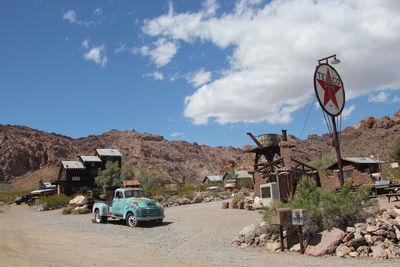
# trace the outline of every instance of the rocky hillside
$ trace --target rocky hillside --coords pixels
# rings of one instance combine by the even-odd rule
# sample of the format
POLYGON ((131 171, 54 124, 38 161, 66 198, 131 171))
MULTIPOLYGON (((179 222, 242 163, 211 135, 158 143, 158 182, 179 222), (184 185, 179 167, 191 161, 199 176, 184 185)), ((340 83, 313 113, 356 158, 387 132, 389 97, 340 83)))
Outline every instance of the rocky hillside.
MULTIPOLYGON (((390 154, 393 151, 396 141, 400 139, 400 110, 394 114, 392 118, 386 116, 380 119, 376 119, 373 117, 368 117, 356 125, 348 127, 340 133, 341 149, 342 156, 362 156, 366 157, 371 155, 384 161, 391 161, 390 154)), ((323 135, 324 136, 311 135, 305 140, 300 140, 293 136, 289 136, 289 141, 296 145, 294 152, 296 158, 301 159, 305 162, 307 162, 325 155, 328 155, 335 159, 336 157, 335 151, 332 146, 332 137, 328 134, 323 135)))
MULTIPOLYGON (((142 168, 149 168, 163 173, 166 178, 175 181, 199 181, 207 175, 220 173, 234 162, 240 167, 252 166, 253 155, 243 153, 241 149, 230 147, 211 147, 180 141, 167 141, 161 136, 131 131, 120 131, 112 130, 101 135, 75 139, 53 133, 49 133, 21 126, 0 125, 0 181, 22 180, 20 178, 32 179, 42 173, 46 173, 46 177, 55 176, 60 160, 73 160, 82 154, 91 155, 96 148, 118 148, 123 154, 123 164, 127 164, 138 170, 142 168)), ((374 155, 384 160, 390 160, 389 155, 400 136, 400 111, 397 111, 393 118, 387 117, 380 119, 369 117, 354 126, 349 127, 341 132, 341 146, 343 156, 365 156, 374 155)), ((305 141, 289 135, 289 141, 295 145, 293 151, 295 158, 308 162, 328 153, 333 159, 335 154, 331 144, 331 136, 326 134, 322 136, 310 135, 305 141)))
POLYGON ((123 164, 127 164, 138 170, 142 168, 150 168, 156 171, 163 173, 166 178, 175 181, 197 181, 211 174, 219 174, 230 161, 240 162, 244 155, 239 148, 227 147, 211 147, 180 141, 167 141, 162 136, 140 133, 133 131, 119 131, 113 130, 98 136, 92 136, 76 139, 32 129, 24 126, 18 126, 0 125, 0 181, 10 181, 23 177, 33 177, 32 172, 41 169, 59 165, 60 160, 76 160, 79 155, 92 155, 96 148, 117 148, 121 151, 123 158, 123 164))

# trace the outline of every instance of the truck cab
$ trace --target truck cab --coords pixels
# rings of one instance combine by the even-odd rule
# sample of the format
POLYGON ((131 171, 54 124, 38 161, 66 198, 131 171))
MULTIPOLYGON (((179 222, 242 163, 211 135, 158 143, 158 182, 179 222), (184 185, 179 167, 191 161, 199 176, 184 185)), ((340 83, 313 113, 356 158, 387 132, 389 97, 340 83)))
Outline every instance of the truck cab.
POLYGON ((106 223, 108 218, 121 219, 125 220, 126 224, 131 227, 136 227, 141 221, 153 221, 159 224, 162 223, 164 217, 164 208, 154 202, 154 200, 147 198, 143 190, 138 188, 120 188, 115 190, 113 198, 111 202, 103 201, 96 201, 93 206, 93 211, 95 215, 95 221, 98 223, 106 223))

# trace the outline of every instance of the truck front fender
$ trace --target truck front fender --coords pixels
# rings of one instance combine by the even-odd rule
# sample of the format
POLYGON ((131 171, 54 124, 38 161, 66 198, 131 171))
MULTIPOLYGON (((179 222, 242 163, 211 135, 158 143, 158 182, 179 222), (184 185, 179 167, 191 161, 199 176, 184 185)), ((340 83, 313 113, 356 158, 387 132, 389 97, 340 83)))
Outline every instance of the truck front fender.
POLYGON ((92 211, 95 212, 97 208, 100 212, 100 216, 107 216, 108 208, 107 204, 105 203, 95 203, 93 206, 93 207, 92 211))
POLYGON ((127 207, 124 212, 123 216, 123 220, 124 218, 125 220, 128 213, 133 213, 135 217, 139 217, 138 216, 136 209, 129 207, 127 207))

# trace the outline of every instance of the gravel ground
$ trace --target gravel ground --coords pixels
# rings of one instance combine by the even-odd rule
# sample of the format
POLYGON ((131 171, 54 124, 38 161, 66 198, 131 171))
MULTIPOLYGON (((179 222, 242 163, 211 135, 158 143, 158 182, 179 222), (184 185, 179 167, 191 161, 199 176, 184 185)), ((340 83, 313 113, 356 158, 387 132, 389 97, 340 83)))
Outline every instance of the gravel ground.
POLYGON ((400 262, 392 260, 354 259, 341 259, 333 256, 319 257, 312 257, 289 252, 277 253, 272 253, 260 248, 250 248, 242 249, 231 246, 230 242, 243 227, 261 221, 261 216, 257 211, 234 210, 221 210, 221 202, 212 202, 167 208, 165 222, 159 226, 147 224, 137 228, 130 228, 118 221, 111 221, 107 224, 92 224, 92 214, 84 215, 61 215, 59 210, 43 212, 38 212, 32 208, 23 205, 19 206, 13 205, 8 211, 0 214, 0 235, 4 241, 0 245, 0 266, 104 266, 112 264, 116 266, 124 265, 133 266, 276 266, 399 266, 400 262))

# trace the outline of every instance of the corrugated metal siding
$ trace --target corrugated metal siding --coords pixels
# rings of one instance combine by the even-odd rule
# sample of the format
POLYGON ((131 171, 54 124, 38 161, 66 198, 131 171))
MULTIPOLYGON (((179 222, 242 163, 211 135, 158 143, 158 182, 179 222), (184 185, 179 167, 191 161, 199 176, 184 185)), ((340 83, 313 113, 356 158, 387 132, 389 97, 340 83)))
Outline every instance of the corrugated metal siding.
POLYGON ((78 161, 61 161, 62 164, 64 169, 85 169, 84 164, 83 166, 82 162, 78 161))
POLYGON ((96 149, 96 152, 101 156, 121 156, 121 154, 119 150, 117 149, 96 149))
POLYGON ((101 159, 97 156, 80 156, 80 158, 81 158, 83 162, 101 162, 101 159))
POLYGON ((384 163, 384 162, 367 157, 344 157, 341 159, 356 163, 363 164, 377 164, 384 163))

